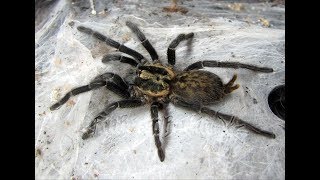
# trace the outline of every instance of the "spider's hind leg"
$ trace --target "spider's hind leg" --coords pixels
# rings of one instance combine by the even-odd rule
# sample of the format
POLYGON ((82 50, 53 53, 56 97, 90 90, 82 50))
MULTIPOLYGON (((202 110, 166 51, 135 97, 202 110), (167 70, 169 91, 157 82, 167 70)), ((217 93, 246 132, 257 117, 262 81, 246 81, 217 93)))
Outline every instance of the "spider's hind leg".
POLYGON ((257 72, 269 73, 273 72, 273 69, 268 67, 261 67, 254 65, 247 64, 236 62, 222 62, 211 60, 207 60, 205 61, 199 61, 194 63, 190 65, 186 68, 183 70, 185 71, 201 69, 205 67, 212 67, 229 68, 233 68, 235 69, 242 68, 257 72))
POLYGON ((211 117, 218 117, 228 122, 230 126, 233 125, 239 128, 242 127, 243 127, 252 132, 269 138, 273 138, 274 139, 276 137, 274 133, 263 130, 251 124, 246 122, 235 116, 230 115, 219 112, 206 107, 204 107, 198 104, 195 104, 187 102, 177 97, 172 96, 174 97, 171 98, 171 102, 175 105, 189 109, 194 111, 203 113, 208 115, 211 117))
POLYGON ((202 107, 200 110, 200 112, 208 115, 212 117, 215 116, 216 116, 223 119, 227 121, 229 121, 229 126, 235 125, 237 129, 238 128, 243 127, 252 132, 272 139, 276 138, 275 134, 271 132, 263 130, 247 122, 246 122, 235 116, 230 115, 215 111, 206 107, 202 107))
POLYGON ((238 84, 234 85, 235 80, 237 79, 237 75, 235 73, 232 78, 228 83, 224 85, 225 90, 223 91, 227 94, 228 94, 235 90, 239 88, 241 86, 238 84))

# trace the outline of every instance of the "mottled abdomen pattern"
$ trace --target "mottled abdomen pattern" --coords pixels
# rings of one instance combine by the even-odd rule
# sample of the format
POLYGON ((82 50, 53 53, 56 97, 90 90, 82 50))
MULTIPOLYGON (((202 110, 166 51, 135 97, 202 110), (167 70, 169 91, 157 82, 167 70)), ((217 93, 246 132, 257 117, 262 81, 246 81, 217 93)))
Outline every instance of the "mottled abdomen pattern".
POLYGON ((225 90, 224 85, 221 79, 216 75, 210 72, 201 70, 192 70, 190 71, 185 71, 177 74, 175 79, 172 81, 171 88, 171 96, 181 98, 186 101, 192 103, 206 105, 211 104, 222 99, 226 93, 223 91, 225 90))

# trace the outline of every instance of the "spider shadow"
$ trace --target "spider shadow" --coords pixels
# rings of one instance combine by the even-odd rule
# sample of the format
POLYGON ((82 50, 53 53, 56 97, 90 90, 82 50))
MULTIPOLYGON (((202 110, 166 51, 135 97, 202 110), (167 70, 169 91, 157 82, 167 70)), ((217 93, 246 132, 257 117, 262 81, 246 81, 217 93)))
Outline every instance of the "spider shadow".
POLYGON ((193 48, 192 44, 193 40, 193 38, 191 38, 187 40, 187 56, 191 56, 191 55, 193 48))
POLYGON ((163 143, 162 141, 163 150, 165 151, 166 148, 170 139, 169 139, 171 132, 171 121, 169 121, 169 118, 173 117, 172 116, 171 117, 169 113, 168 106, 170 104, 164 104, 164 106, 162 110, 163 124, 162 132, 164 132, 163 137, 163 143))
POLYGON ((186 56, 191 57, 191 54, 193 50, 192 42, 193 44, 193 38, 189 38, 191 39, 188 39, 186 45, 187 45, 187 49, 186 56))

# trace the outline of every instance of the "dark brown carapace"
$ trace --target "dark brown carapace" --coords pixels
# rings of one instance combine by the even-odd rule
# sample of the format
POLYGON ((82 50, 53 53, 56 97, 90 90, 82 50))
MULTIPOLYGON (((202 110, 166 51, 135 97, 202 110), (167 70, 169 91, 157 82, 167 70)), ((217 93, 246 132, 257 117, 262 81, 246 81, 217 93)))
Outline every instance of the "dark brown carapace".
POLYGON ((181 41, 193 39, 194 33, 180 34, 171 42, 167 50, 168 61, 168 65, 164 65, 160 62, 156 51, 148 40, 135 23, 127 21, 126 24, 137 36, 142 44, 151 56, 152 62, 146 60, 144 56, 138 52, 125 46, 102 34, 84 26, 78 26, 77 29, 81 32, 88 34, 125 54, 130 55, 131 57, 115 54, 108 54, 103 57, 102 62, 107 63, 110 61, 118 61, 129 64, 136 68, 137 72, 134 81, 129 83, 116 74, 111 72, 107 72, 96 77, 93 81, 86 85, 75 88, 70 91, 56 103, 49 108, 52 110, 56 110, 68 101, 70 97, 92 90, 104 87, 123 98, 123 100, 117 101, 107 105, 104 110, 97 115, 95 119, 91 121, 87 129, 82 135, 82 139, 86 139, 93 135, 97 124, 105 119, 106 116, 118 108, 129 108, 138 107, 146 104, 150 104, 150 108, 152 121, 152 130, 159 158, 161 162, 165 160, 165 154, 160 141, 160 130, 159 125, 158 110, 166 108, 169 103, 208 115, 211 117, 217 117, 237 127, 243 127, 257 134, 271 138, 275 138, 275 134, 260 129, 234 116, 215 111, 206 106, 221 100, 228 94, 239 87, 239 84, 233 85, 237 77, 235 74, 228 83, 224 84, 220 78, 213 73, 199 69, 206 67, 235 68, 243 68, 258 72, 263 72, 268 73, 273 72, 273 68, 263 67, 235 62, 220 62, 211 60, 207 61, 198 61, 190 65, 183 70, 178 70, 174 69, 175 61, 175 50, 181 41))

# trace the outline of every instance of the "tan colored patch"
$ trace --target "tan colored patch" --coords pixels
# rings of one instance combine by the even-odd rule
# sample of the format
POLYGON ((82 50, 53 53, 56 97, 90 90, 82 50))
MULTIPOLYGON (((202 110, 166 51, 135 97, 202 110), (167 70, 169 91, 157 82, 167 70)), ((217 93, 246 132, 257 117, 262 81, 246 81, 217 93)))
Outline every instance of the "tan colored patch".
POLYGON ((163 97, 169 94, 170 90, 169 84, 168 83, 164 81, 164 79, 168 79, 171 80, 175 77, 175 73, 173 71, 172 67, 163 66, 161 63, 154 63, 156 64, 149 63, 144 64, 147 66, 151 66, 165 69, 168 73, 167 75, 156 74, 150 73, 151 72, 145 70, 141 70, 139 77, 146 80, 150 80, 158 84, 160 83, 164 90, 158 91, 156 92, 149 89, 144 89, 140 87, 137 87, 140 92, 142 92, 142 93, 152 97, 163 97))
POLYGON ((46 115, 46 114, 45 110, 43 113, 37 114, 40 116, 46 115))
POLYGON ((270 23, 267 19, 261 18, 259 20, 264 27, 270 27, 270 23))
POLYGON ((71 99, 69 99, 66 104, 66 106, 71 107, 75 105, 75 102, 71 99))
POLYGON ((177 5, 177 0, 172 0, 172 5, 167 7, 164 7, 163 10, 164 12, 168 12, 172 13, 175 12, 179 12, 183 14, 186 14, 188 11, 188 9, 177 5))
POLYGON ((54 61, 55 66, 59 66, 63 63, 62 62, 60 58, 56 58, 54 61))
POLYGON ((54 101, 56 101, 60 98, 61 94, 61 89, 60 88, 56 88, 52 91, 51 96, 54 101))
POLYGON ((131 133, 135 131, 135 128, 129 128, 129 130, 131 133))
POLYGON ((64 122, 66 126, 69 126, 70 124, 70 120, 69 122, 68 120, 64 122))
POLYGON ((122 40, 126 42, 130 40, 130 35, 127 33, 122 36, 122 40))
POLYGON ((139 76, 140 78, 145 79, 154 79, 155 77, 156 76, 151 73, 145 70, 142 70, 139 76))
POLYGON ((35 81, 39 81, 40 80, 42 76, 39 74, 38 75, 36 71, 35 76, 35 81))
POLYGON ((175 74, 172 67, 164 66, 160 63, 156 63, 152 65, 155 67, 158 67, 166 69, 169 75, 169 79, 173 79, 175 76, 175 74))
POLYGON ((38 157, 42 155, 42 152, 38 147, 35 151, 35 157, 38 157))
POLYGON ((177 83, 179 87, 183 89, 186 88, 187 85, 184 83, 177 83))
POLYGON ((153 92, 149 90, 144 90, 138 87, 138 89, 142 92, 144 93, 142 94, 146 94, 153 97, 160 97, 165 96, 169 94, 169 89, 160 91, 155 93, 156 92, 153 92))
POLYGON ((167 7, 164 7, 163 10, 164 12, 168 12, 172 13, 175 12, 179 12, 183 14, 186 14, 188 11, 188 9, 183 7, 177 6, 171 6, 167 7))
POLYGON ((239 12, 244 10, 245 9, 243 4, 241 3, 231 3, 233 4, 228 4, 228 6, 231 10, 239 12))

